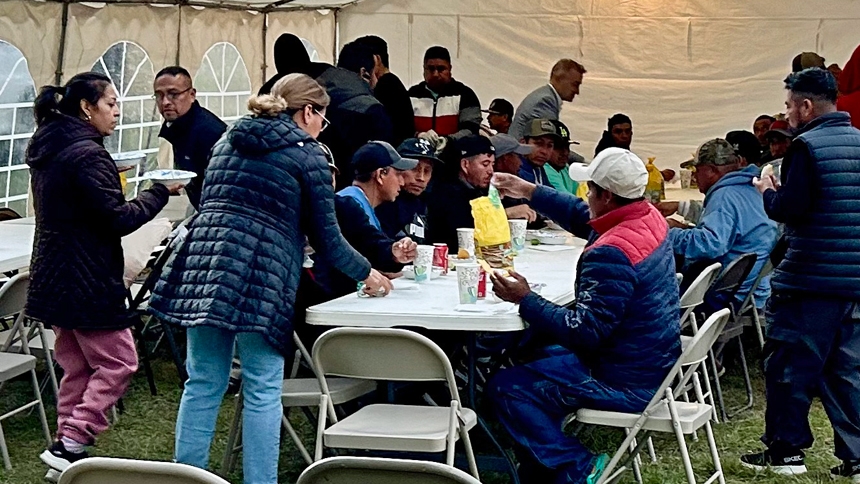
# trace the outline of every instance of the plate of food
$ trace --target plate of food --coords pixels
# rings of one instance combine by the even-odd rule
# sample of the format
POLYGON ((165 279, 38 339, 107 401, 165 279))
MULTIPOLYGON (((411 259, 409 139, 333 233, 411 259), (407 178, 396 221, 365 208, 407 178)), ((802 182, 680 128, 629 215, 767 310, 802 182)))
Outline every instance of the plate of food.
POLYGON ((563 232, 557 231, 536 230, 532 231, 528 231, 527 234, 526 239, 531 241, 533 245, 543 244, 544 245, 562 245, 566 243, 567 239, 567 235, 563 232))
POLYGON ((130 168, 141 164, 146 158, 147 154, 139 150, 134 152, 119 153, 117 154, 111 155, 118 168, 130 168))
POLYGON ((144 174, 141 178, 145 180, 150 180, 156 183, 173 185, 174 184, 179 184, 186 185, 197 175, 193 172, 180 170, 154 170, 144 174))

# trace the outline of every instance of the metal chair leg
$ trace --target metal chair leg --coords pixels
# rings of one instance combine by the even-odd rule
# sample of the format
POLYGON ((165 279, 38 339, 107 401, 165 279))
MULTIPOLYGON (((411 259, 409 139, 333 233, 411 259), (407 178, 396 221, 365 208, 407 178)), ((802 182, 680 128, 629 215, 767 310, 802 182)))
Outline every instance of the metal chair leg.
POLYGON ((754 395, 748 365, 745 356, 743 344, 740 337, 738 337, 738 344, 746 392, 747 394, 747 403, 743 406, 728 415, 730 418, 753 408, 754 402, 754 395))
POLYGON ((235 412, 228 435, 223 458, 222 457, 221 472, 226 475, 232 472, 234 467, 236 454, 238 449, 236 443, 238 440, 242 423, 243 401, 241 386, 236 398, 237 402, 235 412))
POLYGON ((728 421, 728 416, 726 412, 726 409, 718 371, 716 364, 717 361, 713 350, 710 349, 708 357, 710 361, 714 377, 714 388, 717 398, 717 402, 719 406, 721 415, 724 421, 728 421))

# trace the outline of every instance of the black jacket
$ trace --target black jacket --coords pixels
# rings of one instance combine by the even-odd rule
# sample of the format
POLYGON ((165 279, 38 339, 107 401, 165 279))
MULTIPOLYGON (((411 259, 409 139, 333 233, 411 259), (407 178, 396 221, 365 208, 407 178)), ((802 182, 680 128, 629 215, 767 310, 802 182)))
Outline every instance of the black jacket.
POLYGON ((424 244, 426 236, 427 204, 423 196, 415 196, 401 189, 396 201, 380 204, 375 210, 383 231, 387 236, 396 239, 408 236, 414 241, 420 244, 424 244))
POLYGON ((354 173, 350 165, 353 154, 370 140, 393 141, 391 120, 382 104, 374 97, 369 85, 358 74, 342 68, 330 67, 316 79, 326 90, 332 100, 326 111, 326 117, 331 121, 331 125, 319 135, 319 141, 327 145, 332 152, 335 162, 341 173, 337 180, 338 189, 348 186, 352 183, 354 173))
POLYGON ((226 130, 227 125, 211 112, 201 106, 196 100, 187 113, 169 124, 165 121, 158 136, 172 143, 174 158, 174 165, 176 169, 192 171, 198 175, 184 188, 193 207, 199 210, 200 199, 205 170, 208 165, 212 148, 226 130))
POLYGON ((474 220, 472 216, 470 201, 476 198, 487 195, 487 190, 473 187, 458 179, 451 181, 445 181, 435 184, 428 200, 427 233, 427 241, 431 243, 447 243, 450 253, 455 253, 458 247, 457 228, 474 228, 474 220))
MULTIPOLYGON (((382 272, 399 272, 404 265, 394 261, 392 253, 393 240, 374 227, 362 208, 354 198, 335 195, 335 211, 338 224, 345 239, 352 247, 369 261, 372 267, 382 272)), ((315 254, 314 258, 314 266, 312 271, 315 279, 326 295, 325 300, 333 299, 356 291, 356 282, 335 269, 331 264, 315 254)))
POLYGON ((292 346, 294 304, 301 274, 306 236, 319 255, 354 280, 365 280, 370 272, 369 262, 349 246, 341 235, 335 218, 330 171, 323 151, 313 138, 297 126, 287 113, 274 117, 246 116, 238 120, 214 148, 210 167, 207 171, 199 214, 171 264, 156 285, 150 303, 150 311, 164 321, 189 327, 200 326, 213 327, 235 332, 258 332, 274 347, 286 355, 292 346))
POLYGON ((409 94, 405 86, 395 74, 390 72, 380 77, 374 89, 374 95, 384 107, 390 118, 393 128, 393 145, 396 147, 406 139, 414 137, 416 132, 415 128, 413 108, 409 94))
POLYGON ((32 137, 27 153, 27 162, 30 167, 33 200, 36 213, 36 231, 30 268, 31 278, 26 311, 30 317, 61 328, 92 330, 122 329, 134 323, 125 305, 126 289, 123 282, 124 262, 121 239, 151 220, 167 204, 169 192, 162 184, 140 192, 135 200, 126 201, 114 161, 103 146, 103 137, 93 126, 79 119, 57 113, 41 125, 32 137))

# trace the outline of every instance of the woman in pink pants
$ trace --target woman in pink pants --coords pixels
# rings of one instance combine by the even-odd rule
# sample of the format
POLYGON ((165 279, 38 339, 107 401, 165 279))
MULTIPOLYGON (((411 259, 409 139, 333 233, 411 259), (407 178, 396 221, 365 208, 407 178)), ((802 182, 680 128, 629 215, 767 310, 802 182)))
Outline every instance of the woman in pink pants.
POLYGON ((56 359, 64 371, 59 390, 57 441, 40 456, 52 468, 62 471, 73 462, 86 457, 85 446, 93 444, 95 437, 109 426, 106 413, 124 393, 137 367, 137 356, 130 328, 134 318, 126 308, 121 237, 134 231, 152 219, 166 205, 169 195, 182 187, 158 185, 140 192, 136 199, 126 201, 115 164, 104 146, 104 138, 114 132, 119 114, 116 92, 107 76, 91 72, 75 75, 64 87, 46 86, 42 88, 35 103, 36 131, 27 150, 27 163, 30 167, 36 226, 26 313, 30 317, 53 326, 57 336, 55 348, 56 359))

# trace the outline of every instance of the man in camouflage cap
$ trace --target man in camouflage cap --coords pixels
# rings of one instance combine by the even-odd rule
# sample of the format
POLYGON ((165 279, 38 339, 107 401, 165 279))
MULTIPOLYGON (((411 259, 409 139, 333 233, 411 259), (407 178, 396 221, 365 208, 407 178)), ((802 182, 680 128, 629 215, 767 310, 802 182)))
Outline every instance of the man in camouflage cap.
MULTIPOLYGON (((669 220, 672 227, 669 234, 675 254, 684 258, 685 266, 698 262, 719 262, 725 267, 743 254, 756 253, 758 257, 756 264, 735 296, 738 303, 742 302, 751 290, 755 290, 755 302, 758 307, 762 307, 770 292, 769 278, 764 278, 756 289, 752 287, 776 242, 778 235, 777 224, 767 217, 758 191, 752 184, 752 180, 760 174, 759 167, 753 166, 741 167, 741 158, 737 152, 737 148, 724 139, 719 138, 708 141, 701 146, 693 159, 682 164, 682 168, 694 168, 694 174, 700 191, 705 194, 704 210, 699 224, 692 227, 669 220)), ((726 306, 729 301, 705 301, 715 310, 726 306)))

